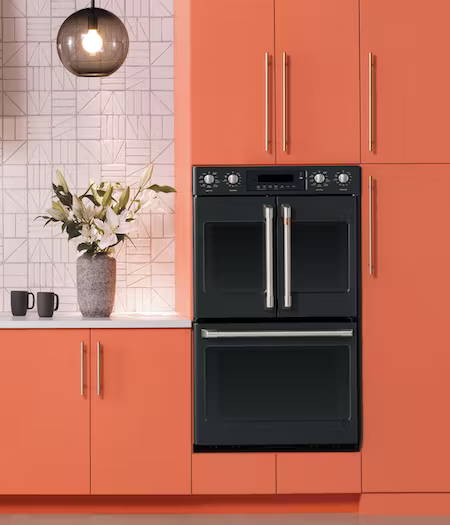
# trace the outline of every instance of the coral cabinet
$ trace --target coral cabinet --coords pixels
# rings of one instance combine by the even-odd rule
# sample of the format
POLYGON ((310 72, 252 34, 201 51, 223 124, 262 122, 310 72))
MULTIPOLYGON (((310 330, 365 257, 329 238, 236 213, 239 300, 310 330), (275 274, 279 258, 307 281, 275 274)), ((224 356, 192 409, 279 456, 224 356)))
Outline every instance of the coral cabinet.
POLYGON ((187 494, 191 492, 191 413, 190 409, 191 375, 190 329, 101 329, 97 330, 53 329, 19 330, 0 330, 0 494, 187 494))
POLYGON ((363 492, 450 492, 450 425, 447 418, 449 394, 450 356, 448 341, 448 305, 450 294, 450 249, 448 240, 448 196, 450 192, 450 165, 371 165, 364 168, 365 199, 363 205, 363 404, 364 425, 362 457, 363 492))
POLYGON ((191 155, 193 164, 214 164, 327 163, 355 163, 359 161, 359 51, 358 0, 190 0, 189 7, 179 7, 184 19, 178 22, 177 38, 182 39, 189 53, 189 71, 185 70, 186 78, 177 86, 186 93, 178 102, 189 106, 191 155))
POLYGON ((91 425, 92 445, 92 494, 189 494, 191 489, 190 484, 191 425, 190 330, 157 329, 151 330, 107 330, 100 329, 91 331, 91 371, 92 421, 91 425))
POLYGON ((450 90, 450 71, 447 66, 449 49, 448 38, 448 21, 450 17, 450 2, 446 0, 433 0, 426 4, 421 0, 361 0, 362 146, 362 161, 372 163, 450 163, 449 133, 450 107, 448 94, 450 90))
POLYGON ((39 330, 0 330, 0 409, 1 419, 0 442, 0 494, 88 494, 90 489, 89 443, 90 409, 87 382, 81 384, 88 374, 89 330, 39 330))

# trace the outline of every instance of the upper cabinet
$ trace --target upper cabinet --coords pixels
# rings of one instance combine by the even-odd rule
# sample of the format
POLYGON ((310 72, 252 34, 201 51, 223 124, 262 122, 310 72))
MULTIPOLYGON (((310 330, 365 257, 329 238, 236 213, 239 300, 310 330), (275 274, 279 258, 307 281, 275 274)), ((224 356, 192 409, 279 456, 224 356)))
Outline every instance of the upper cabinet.
POLYGON ((359 96, 359 15, 358 0, 275 0, 276 122, 277 138, 276 159, 278 163, 335 163, 360 163, 360 129, 358 104, 359 96))
POLYGON ((362 162, 399 163, 450 163, 449 133, 448 124, 450 117, 450 71, 447 65, 449 49, 448 22, 450 15, 450 2, 446 0, 432 0, 424 5, 423 0, 361 0, 362 141, 362 162))
POLYGON ((269 164, 275 161, 274 139, 273 76, 273 53, 274 45, 273 0, 191 0, 191 98, 183 102, 191 106, 192 164, 269 164))
POLYGON ((177 89, 186 91, 186 97, 177 96, 180 110, 184 104, 190 105, 190 125, 187 139, 190 143, 192 164, 214 164, 329 163, 356 163, 360 162, 358 16, 358 0, 215 0, 190 0, 190 25, 184 32, 178 20, 177 39, 190 46, 190 74, 184 77, 181 55, 177 89))

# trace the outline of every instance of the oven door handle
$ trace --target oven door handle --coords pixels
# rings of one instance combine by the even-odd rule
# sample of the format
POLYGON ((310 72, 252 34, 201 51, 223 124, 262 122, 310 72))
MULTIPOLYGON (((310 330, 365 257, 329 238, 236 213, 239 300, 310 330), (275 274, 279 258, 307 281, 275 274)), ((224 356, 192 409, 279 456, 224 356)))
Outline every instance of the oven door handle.
POLYGON ((354 333, 353 329, 331 330, 304 330, 300 331, 286 330, 264 331, 223 331, 203 329, 201 331, 201 335, 203 339, 220 338, 283 338, 304 337, 308 338, 339 337, 353 337, 354 333))
POLYGON ((265 253, 266 275, 265 304, 266 309, 274 309, 274 270, 273 259, 274 255, 273 240, 273 219, 274 213, 273 206, 268 205, 264 205, 265 233, 265 253))
POLYGON ((284 251, 284 293, 283 308, 288 309, 292 308, 292 279, 291 256, 291 214, 291 206, 286 204, 282 204, 283 237, 284 251))

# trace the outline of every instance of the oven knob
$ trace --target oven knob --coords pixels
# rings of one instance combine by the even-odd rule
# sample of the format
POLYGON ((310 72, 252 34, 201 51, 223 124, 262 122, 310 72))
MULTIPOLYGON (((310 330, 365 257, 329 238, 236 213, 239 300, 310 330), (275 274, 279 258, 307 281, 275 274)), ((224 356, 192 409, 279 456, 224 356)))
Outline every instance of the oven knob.
POLYGON ((212 175, 210 174, 206 174, 203 179, 205 183, 209 185, 214 183, 215 181, 215 177, 212 175))
POLYGON ((340 183, 345 184, 349 181, 349 175, 346 173, 341 173, 340 175, 339 173, 338 179, 340 183))
POLYGON ((323 183, 325 181, 325 177, 324 174, 321 173, 317 173, 314 177, 314 181, 319 184, 323 183))
POLYGON ((239 182, 239 178, 238 175, 234 174, 230 174, 227 179, 229 183, 233 185, 238 183, 239 182))

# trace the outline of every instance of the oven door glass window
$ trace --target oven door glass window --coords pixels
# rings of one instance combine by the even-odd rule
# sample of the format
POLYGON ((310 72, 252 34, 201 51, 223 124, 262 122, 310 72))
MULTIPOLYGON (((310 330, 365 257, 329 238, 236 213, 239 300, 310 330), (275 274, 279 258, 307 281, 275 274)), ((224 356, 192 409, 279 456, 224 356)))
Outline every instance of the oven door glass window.
POLYGON ((221 294, 225 293, 248 292, 258 293, 264 287, 263 274, 264 246, 264 226, 261 222, 207 222, 204 228, 205 250, 205 269, 204 292, 213 294, 217 292, 221 294))
POLYGON ((292 275, 293 292, 304 293, 331 293, 348 292, 349 288, 349 226, 347 222, 294 222, 292 226, 292 256, 296 264, 295 270, 292 275))
POLYGON ((322 345, 296 347, 288 345, 271 348, 245 345, 239 347, 209 346, 206 351, 205 360, 205 369, 206 379, 204 397, 206 419, 215 419, 223 422, 256 421, 342 421, 349 420, 351 416, 350 354, 349 347, 345 345, 322 345))

